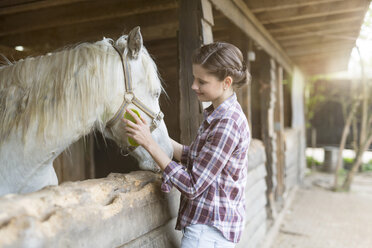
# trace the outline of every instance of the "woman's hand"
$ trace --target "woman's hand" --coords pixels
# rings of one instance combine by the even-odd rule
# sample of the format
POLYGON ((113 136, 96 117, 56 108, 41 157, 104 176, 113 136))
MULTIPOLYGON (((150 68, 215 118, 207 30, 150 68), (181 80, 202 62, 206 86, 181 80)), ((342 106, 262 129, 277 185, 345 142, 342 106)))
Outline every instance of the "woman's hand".
POLYGON ((151 142, 154 142, 151 134, 149 126, 147 124, 146 120, 141 117, 138 117, 134 112, 129 109, 125 109, 134 119, 136 123, 126 119, 123 119, 123 122, 126 124, 125 129, 128 137, 129 137, 135 140, 138 144, 142 146, 147 150, 148 150, 148 148, 151 144, 151 142))
POLYGON ((155 141, 152 137, 149 126, 147 124, 146 120, 137 116, 135 113, 128 109, 125 110, 135 119, 136 123, 126 119, 123 119, 123 121, 126 125, 125 129, 128 136, 136 141, 140 145, 144 147, 163 171, 171 161, 171 160, 155 141))

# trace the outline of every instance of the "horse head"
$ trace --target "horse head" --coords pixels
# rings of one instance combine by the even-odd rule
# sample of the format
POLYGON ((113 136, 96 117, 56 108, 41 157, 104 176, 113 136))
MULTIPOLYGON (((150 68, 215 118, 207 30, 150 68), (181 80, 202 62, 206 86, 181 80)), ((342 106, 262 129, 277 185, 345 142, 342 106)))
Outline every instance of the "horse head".
POLYGON ((124 130, 124 123, 119 119, 122 119, 126 108, 135 109, 139 114, 143 118, 150 124, 152 135, 154 139, 171 158, 173 151, 169 138, 166 126, 163 119, 163 114, 160 109, 159 98, 164 91, 161 85, 161 81, 155 64, 143 44, 142 36, 140 32, 140 28, 136 27, 130 32, 128 36, 124 35, 117 40, 113 46, 117 54, 117 59, 121 65, 121 69, 117 72, 122 74, 123 81, 116 82, 124 86, 121 94, 116 94, 117 97, 110 102, 109 106, 111 118, 106 124, 103 134, 107 137, 114 140, 122 149, 127 151, 138 160, 140 168, 146 170, 159 171, 159 168, 146 150, 142 147, 132 146, 124 130), (122 102, 118 109, 118 102, 122 102))

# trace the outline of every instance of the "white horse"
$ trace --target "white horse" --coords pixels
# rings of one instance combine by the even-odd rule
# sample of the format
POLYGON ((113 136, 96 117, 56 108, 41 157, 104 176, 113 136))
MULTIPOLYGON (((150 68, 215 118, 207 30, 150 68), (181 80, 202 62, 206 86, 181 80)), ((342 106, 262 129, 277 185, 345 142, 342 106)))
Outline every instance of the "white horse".
MULTIPOLYGON (((141 33, 138 26, 132 30, 128 36, 124 35, 116 41, 106 39, 93 43, 83 43, 68 49, 38 57, 25 59, 9 65, 0 67, 0 196, 9 193, 24 193, 36 191, 48 185, 57 185, 58 181, 52 164, 54 159, 72 143, 93 130, 99 130, 107 137, 114 140, 120 147, 124 148, 129 146, 122 121, 111 121, 114 119, 121 120, 123 112, 123 97, 126 90, 125 75, 130 80, 132 90, 131 97, 136 99, 146 108, 142 110, 128 100, 125 105, 138 111, 150 124, 153 120, 147 112, 160 113, 159 97, 163 89, 160 82, 156 66, 147 51, 143 46, 141 33), (106 126, 110 121, 110 127, 106 126)), ((161 116, 157 116, 158 124, 152 134, 154 138, 167 153, 171 157, 173 152, 165 124, 161 116)), ((151 157, 141 146, 131 152, 139 161, 141 169, 157 171, 158 167, 151 157)))

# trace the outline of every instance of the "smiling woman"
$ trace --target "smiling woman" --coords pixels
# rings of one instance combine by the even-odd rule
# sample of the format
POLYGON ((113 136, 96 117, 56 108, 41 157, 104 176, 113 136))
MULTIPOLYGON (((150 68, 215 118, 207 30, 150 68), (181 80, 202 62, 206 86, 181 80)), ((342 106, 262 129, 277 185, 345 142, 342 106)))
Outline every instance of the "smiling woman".
POLYGON ((248 74, 240 50, 231 44, 216 42, 202 47, 195 51, 193 59, 193 70, 194 80, 192 87, 200 101, 211 101, 212 105, 204 111, 204 121, 199 129, 198 135, 191 146, 183 146, 172 140, 175 159, 181 162, 180 164, 172 160, 151 137, 146 121, 129 110, 129 112, 136 122, 125 120, 127 134, 147 150, 163 171, 163 178, 162 191, 169 192, 174 185, 181 193, 181 200, 176 229, 183 230, 182 248, 197 247, 197 244, 203 244, 207 247, 213 247, 216 242, 223 247, 232 247, 240 240, 245 222, 245 200, 244 193, 247 177, 247 156, 250 136, 248 123, 234 92, 237 88, 247 82, 248 74))

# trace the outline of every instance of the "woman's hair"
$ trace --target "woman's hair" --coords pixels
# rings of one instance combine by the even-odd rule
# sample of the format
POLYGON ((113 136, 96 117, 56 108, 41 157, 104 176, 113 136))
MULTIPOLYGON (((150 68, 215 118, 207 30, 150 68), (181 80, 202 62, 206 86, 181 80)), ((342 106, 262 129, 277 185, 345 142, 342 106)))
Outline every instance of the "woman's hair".
POLYGON ((194 51, 192 59, 192 63, 200 65, 205 69, 211 74, 217 77, 217 79, 221 81, 225 79, 227 76, 231 76, 233 80, 233 86, 238 88, 248 83, 250 79, 250 75, 244 62, 242 53, 237 47, 231 44, 223 42, 216 42, 209 44, 205 45, 199 48, 194 51))

